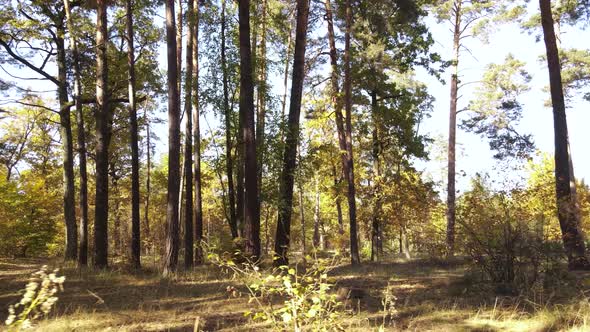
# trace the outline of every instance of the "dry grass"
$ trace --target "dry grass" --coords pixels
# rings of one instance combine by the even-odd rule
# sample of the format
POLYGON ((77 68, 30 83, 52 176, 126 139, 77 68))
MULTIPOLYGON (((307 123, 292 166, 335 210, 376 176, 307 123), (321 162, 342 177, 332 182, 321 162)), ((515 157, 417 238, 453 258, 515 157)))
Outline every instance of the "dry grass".
MULTIPOLYGON (((585 294, 590 291, 590 274, 575 274, 559 289, 553 292, 545 303, 534 303, 522 297, 498 297, 483 284, 472 278, 466 278, 466 266, 461 261, 448 264, 434 261, 419 260, 366 264, 356 267, 345 265, 337 267, 329 277, 337 285, 336 289, 358 290, 356 296, 346 302, 347 319, 342 323, 346 330, 357 331, 377 330, 383 323, 382 292, 388 285, 392 286, 397 300, 397 314, 391 320, 387 319, 387 330, 400 331, 590 331, 590 305, 585 294)), ((139 272, 133 272, 118 266, 108 271, 98 272, 65 266, 58 261, 36 260, 0 260, 0 320, 6 319, 8 305, 17 301, 30 273, 43 264, 62 268, 66 276, 65 292, 61 294, 57 307, 49 317, 35 325, 41 331, 193 331, 196 318, 202 331, 253 331, 263 330, 264 326, 254 324, 242 314, 251 308, 246 297, 233 297, 225 290, 229 284, 240 288, 239 282, 231 279, 212 266, 203 266, 189 272, 182 272, 170 279, 161 278, 157 270, 149 267, 139 272)))

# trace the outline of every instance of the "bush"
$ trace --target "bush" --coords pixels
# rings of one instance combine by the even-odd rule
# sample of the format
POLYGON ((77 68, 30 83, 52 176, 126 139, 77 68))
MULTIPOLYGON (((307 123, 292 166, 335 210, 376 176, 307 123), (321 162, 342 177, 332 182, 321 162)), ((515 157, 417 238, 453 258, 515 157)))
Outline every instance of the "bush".
MULTIPOLYGON (((263 321, 271 325, 276 330, 288 330, 299 331, 306 329, 317 331, 342 330, 339 324, 343 304, 337 300, 337 295, 330 292, 333 286, 328 280, 328 273, 336 264, 336 257, 330 260, 307 257, 307 262, 300 270, 297 265, 293 268, 284 265, 266 272, 254 263, 243 258, 244 263, 237 263, 228 255, 220 256, 216 254, 210 254, 209 259, 215 264, 223 269, 232 273, 244 284, 251 303, 255 303, 255 308, 251 311, 244 313, 254 320, 263 321)), ((235 295, 239 291, 231 286, 227 289, 235 295)))

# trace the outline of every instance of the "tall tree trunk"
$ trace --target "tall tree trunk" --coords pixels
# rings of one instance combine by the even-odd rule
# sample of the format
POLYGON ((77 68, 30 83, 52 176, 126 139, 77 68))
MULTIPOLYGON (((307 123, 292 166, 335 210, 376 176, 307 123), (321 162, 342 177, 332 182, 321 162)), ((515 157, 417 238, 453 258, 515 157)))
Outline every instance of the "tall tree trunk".
POLYGON ((176 42, 176 31, 174 13, 174 0, 166 0, 166 29, 167 51, 168 112, 169 134, 168 142, 169 148, 167 199, 167 230, 166 249, 163 274, 166 276, 172 273, 176 270, 178 261, 179 241, 179 212, 178 207, 179 203, 180 171, 180 118, 178 80, 178 74, 176 42))
POLYGON ((256 260, 260 258, 261 247, 260 244, 260 221, 257 174, 257 159, 255 135, 254 112, 254 95, 252 69, 252 63, 250 41, 250 24, 249 20, 250 4, 250 0, 239 0, 239 29, 240 51, 240 114, 242 125, 242 130, 244 149, 244 172, 246 175, 244 181, 244 230, 245 246, 244 250, 245 254, 256 260))
POLYGON ((199 51, 198 45, 199 35, 199 2, 195 0, 194 8, 195 28, 192 36, 193 40, 193 66, 192 70, 193 74, 193 129, 194 151, 194 181, 195 199, 194 210, 195 240, 197 243, 195 258, 195 264, 199 265, 202 264, 204 259, 202 246, 203 236, 203 221, 202 198, 201 167, 200 137, 200 124, 199 93, 199 65, 198 61, 199 51))
POLYGON ((192 110, 193 106, 193 78, 194 74, 193 59, 194 37, 196 24, 195 23, 195 0, 188 0, 187 15, 188 26, 187 31, 186 64, 185 89, 185 106, 184 106, 186 117, 184 156, 185 190, 185 207, 184 217, 185 223, 184 244, 185 250, 184 261, 184 265, 186 269, 192 268, 194 261, 194 236, 193 193, 193 118, 192 110))
POLYGON ((81 99, 80 60, 75 29, 73 22, 69 0, 64 0, 64 7, 67 25, 70 35, 70 47, 72 54, 74 85, 74 98, 76 114, 77 128, 77 146, 79 161, 80 184, 79 193, 79 199, 80 219, 78 233, 79 242, 78 253, 78 262, 79 266, 87 266, 88 256, 88 189, 87 166, 86 155, 85 130, 83 110, 81 99))
POLYGON ((279 266, 288 264, 288 259, 287 255, 290 242, 290 233, 293 195, 294 173, 296 165, 296 158, 299 140, 299 133, 300 115, 303 92, 303 84, 305 72, 305 57, 309 11, 309 0, 297 0, 297 19, 293 71, 290 103, 283 158, 283 166, 280 179, 279 188, 279 202, 277 228, 275 242, 275 253, 276 257, 275 264, 279 266))
MULTIPOLYGON (((339 234, 344 234, 344 228, 342 208, 341 200, 339 192, 335 193, 337 195, 335 200, 337 212, 338 230, 339 234)), ((339 191, 338 188, 339 188, 342 177, 337 174, 336 166, 332 160, 332 173, 334 184, 334 188, 339 191)))
POLYGON ((346 117, 345 126, 346 148, 347 153, 346 158, 347 168, 346 166, 348 186, 349 219, 350 227, 350 244, 351 262, 353 265, 360 264, 360 259, 358 245, 356 214, 355 188, 353 155, 352 136, 352 88, 351 65, 351 57, 350 52, 352 25, 352 15, 351 0, 346 0, 346 21, 345 44, 345 52, 344 56, 345 74, 344 84, 345 96, 345 109, 346 117))
MULTIPOLYGON (((328 25, 328 33, 330 48, 331 76, 332 96, 332 102, 334 106, 340 152, 343 173, 348 185, 348 191, 347 196, 349 208, 349 221, 351 225, 355 224, 355 234, 356 232, 356 211, 354 175, 354 170, 350 166, 348 155, 349 147, 347 139, 347 133, 344 124, 344 118, 342 114, 343 103, 340 94, 336 44, 335 43, 335 36, 333 24, 333 15, 331 7, 331 0, 325 0, 326 18, 328 25)), ((354 260, 353 255, 351 255, 351 259, 354 260)), ((347 52, 344 53, 346 57, 347 52)), ((351 242, 351 249, 353 245, 351 242)))
POLYGON ((96 44, 97 44, 96 95, 97 108, 96 113, 96 181, 94 233, 94 266, 98 268, 106 268, 108 264, 108 190, 109 185, 108 174, 108 149, 110 137, 110 117, 109 100, 107 83, 108 81, 107 58, 107 0, 97 0, 97 21, 96 44))
POLYGON ((371 93, 371 105, 372 109, 373 131, 372 136, 373 142, 373 174, 374 178, 373 183, 373 209, 371 237, 372 248, 371 253, 371 261, 379 261, 383 255, 382 248, 383 248, 382 241, 383 234, 381 217, 382 213, 381 189, 381 169, 380 162, 381 146, 379 134, 380 134, 379 126, 382 121, 379 114, 377 95, 377 91, 373 90, 371 93))
POLYGON ((457 111, 458 89, 458 68, 461 31, 461 9, 462 1, 455 1, 454 6, 454 11, 453 54, 451 79, 450 88, 450 98, 449 129, 448 148, 448 164, 447 199, 447 231, 446 236, 447 254, 450 258, 454 255, 455 237, 455 230, 456 210, 455 203, 456 199, 455 182, 456 141, 456 123, 457 111))
MULTIPOLYGON (((176 12, 176 47, 177 59, 176 57, 178 78, 177 80, 179 95, 180 97, 182 90, 182 46, 183 24, 183 13, 182 0, 176 0, 176 8, 175 6, 176 12)), ((182 113, 181 118, 182 120, 182 113)), ((178 201, 181 202, 182 200, 178 201)), ((179 106, 180 109, 180 103, 179 106)))
POLYGON ((565 250, 568 257, 569 269, 590 269, 590 264, 585 252, 585 240, 580 228, 579 216, 576 212, 576 203, 572 193, 572 189, 570 185, 572 178, 569 165, 568 138, 568 132, 565 109, 565 103, 562 84, 560 62, 553 22, 551 0, 539 0, 544 37, 550 80, 550 87, 553 109, 554 126, 555 154, 556 200, 557 200, 558 216, 565 250))
POLYGON ((281 116, 280 121, 280 128, 281 132, 280 139, 281 143, 284 142, 285 119, 286 107, 287 103, 288 83, 290 63, 290 57, 293 40, 292 35, 293 29, 291 15, 289 18, 289 29, 285 60, 285 66, 283 87, 282 106, 281 116))
POLYGON ((232 138, 231 137, 231 111, 229 103, 229 97, 228 78, 226 52, 226 1, 222 0, 221 25, 221 60, 223 80, 223 101, 226 139, 226 171, 228 180, 229 213, 229 223, 231 234, 234 239, 238 237, 238 232, 235 201, 235 192, 233 180, 232 138))
POLYGON ((65 40, 65 30, 63 18, 60 13, 56 19, 57 33, 55 38, 57 54, 58 76, 58 97, 60 108, 59 114, 60 120, 60 134, 62 141, 63 175, 63 193, 64 213, 66 229, 65 260, 76 260, 78 252, 76 217, 75 214, 75 189, 74 178, 73 155, 73 138, 71 124, 71 118, 70 107, 68 103, 67 78, 65 40))
POLYGON ((267 88, 266 81, 267 62, 266 59, 266 44, 267 24, 266 20, 267 12, 267 0, 262 0, 262 31, 260 45, 259 74, 259 78, 257 91, 258 95, 257 101, 258 105, 257 110, 256 133, 256 141, 258 156, 258 188, 259 192, 258 196, 262 201, 262 174, 264 162, 264 153, 265 149, 264 145, 265 135, 266 99, 267 88))
POLYGON ((147 107, 144 111, 144 116, 146 123, 146 142, 147 146, 146 153, 146 190, 144 210, 144 214, 145 234, 146 238, 150 239, 150 233, 149 210, 150 203, 151 185, 151 137, 149 120, 147 111, 147 107))
POLYGON ((127 17, 126 28, 128 48, 127 53, 128 58, 129 82, 128 90, 129 94, 129 109, 131 144, 132 159, 131 192, 131 207, 132 217, 131 224, 132 228, 131 245, 131 265, 135 268, 140 268, 141 244, 140 221, 140 195, 139 172, 139 161, 138 128, 136 97, 136 89, 134 43, 133 16, 133 0, 126 0, 126 13, 127 17))

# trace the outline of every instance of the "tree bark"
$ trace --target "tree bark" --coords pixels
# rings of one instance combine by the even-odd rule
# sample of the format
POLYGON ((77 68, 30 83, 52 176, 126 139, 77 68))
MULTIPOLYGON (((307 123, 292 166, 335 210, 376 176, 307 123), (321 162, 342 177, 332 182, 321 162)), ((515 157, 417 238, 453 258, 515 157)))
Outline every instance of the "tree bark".
POLYGON ((244 250, 245 254, 255 260, 259 260, 261 251, 260 240, 260 221, 257 172, 257 159, 255 135, 254 112, 254 97, 252 63, 250 41, 250 0, 239 0, 239 30, 240 52, 240 114, 242 125, 242 132, 244 148, 244 171, 245 175, 244 184, 244 231, 245 245, 244 250))
POLYGON ((59 113, 60 121, 60 134, 62 141, 63 175, 63 191, 64 213, 66 229, 65 260, 76 260, 78 252, 76 217, 75 214, 75 190, 73 160, 73 138, 71 124, 71 118, 70 107, 68 103, 67 78, 65 42, 65 30, 63 16, 60 12, 54 19, 56 26, 56 37, 54 38, 56 45, 58 73, 58 97, 60 109, 59 113))
POLYGON ((146 191, 144 209, 145 238, 150 238, 150 231, 149 212, 151 188, 151 136, 149 120, 147 111, 147 107, 144 111, 144 116, 146 123, 146 143, 147 147, 146 152, 146 191))
POLYGON ((200 165, 201 161, 200 146, 200 128, 199 89, 199 67, 198 60, 199 50, 198 46, 199 26, 199 2, 196 0, 194 6, 195 27, 193 35, 193 47, 192 51, 193 55, 193 115, 193 128, 194 150, 194 179, 195 201, 194 208, 195 240, 197 242, 195 258, 195 264, 200 265, 204 261, 202 245, 203 237, 203 225, 202 194, 201 171, 200 165))
POLYGON ((178 261, 179 241, 179 212, 178 207, 179 203, 180 171, 180 118, 178 80, 178 76, 176 34, 176 30, 174 14, 174 0, 166 0, 166 29, 167 51, 168 112, 169 134, 168 142, 169 148, 167 199, 167 230, 166 249, 163 274, 166 276, 172 273, 176 270, 178 261))
POLYGON ((350 243, 351 265, 360 264, 360 258, 358 246, 358 239, 357 232, 355 190, 353 153, 352 138, 352 88, 351 65, 351 51, 352 15, 351 0, 346 0, 346 21, 345 44, 345 52, 344 56, 345 68, 345 78, 344 82, 345 98, 345 107, 346 119, 345 123, 346 151, 347 151, 346 158, 346 175, 348 183, 349 222, 350 224, 350 243))
MULTIPOLYGON (((194 223, 193 184, 193 109, 193 78, 194 74, 193 59, 193 55, 195 27, 195 0, 188 0, 187 13, 187 20, 188 24, 187 33, 186 60, 185 93, 185 104, 184 106, 186 117, 184 157, 185 189, 185 204, 184 209, 185 219, 184 248, 185 252, 184 259, 184 265, 186 269, 193 268, 194 259, 194 223)), ((199 96, 194 96, 195 100, 199 96)))
POLYGON ((314 248, 323 250, 323 237, 321 233, 320 216, 320 199, 319 182, 316 176, 315 183, 315 196, 314 223, 313 244, 314 248))
POLYGON ((288 264, 288 260, 287 255, 290 242, 290 233, 293 193, 294 175, 299 137, 300 115, 303 92, 303 84, 305 72, 305 57, 309 11, 309 0, 297 0, 297 20, 295 42, 295 48, 292 81, 291 94, 287 128, 285 135, 285 148, 283 156, 283 166, 280 179, 279 188, 279 202, 277 228, 275 242, 275 264, 279 266, 288 264))
POLYGON ((111 116, 109 106, 108 95, 107 44, 108 40, 107 27, 107 0, 97 0, 97 20, 96 43, 97 44, 96 95, 97 109, 95 113, 96 119, 96 181, 94 236, 94 266, 98 268, 106 268, 108 264, 108 191, 109 186, 108 171, 108 149, 110 138, 110 120, 111 116))
POLYGON ((229 213, 229 225, 231 234, 233 239, 238 238, 238 231, 236 215, 235 196, 235 192, 233 180, 232 138, 231 137, 231 111, 229 103, 229 97, 228 78, 226 52, 226 1, 222 0, 221 25, 221 61, 223 80, 223 97, 226 143, 226 171, 228 180, 229 213))
POLYGON ((381 217, 382 213, 381 189, 381 167, 380 162, 381 148, 379 124, 382 120, 379 115, 377 95, 377 91, 373 90, 371 93, 371 102, 373 126, 373 131, 372 136, 373 142, 373 178, 373 204, 371 238, 372 247, 371 254, 371 261, 379 261, 383 255, 383 234, 381 217))
POLYGON ((140 218, 140 199, 139 166, 138 126, 137 115, 136 92, 134 34, 133 23, 133 0, 126 0, 126 14, 127 16, 126 29, 128 48, 127 53, 128 60, 129 82, 128 90, 129 94, 129 112, 130 126, 132 163, 131 188, 131 211, 132 216, 131 225, 132 227, 130 264, 136 269, 140 267, 141 247, 140 218))
POLYGON ((80 73, 81 73, 77 38, 71 12, 70 4, 68 0, 64 0, 64 8, 66 16, 67 27, 70 33, 70 47, 72 54, 74 85, 74 98, 76 114, 77 128, 77 145, 79 160, 80 186, 79 191, 79 198, 80 220, 78 231, 79 244, 78 251, 78 266, 87 266, 88 256, 88 187, 85 132, 83 109, 81 102, 81 86, 80 73))
POLYGON ((562 84, 560 62, 553 22, 551 0, 539 0, 541 14, 541 18, 547 57, 550 82, 550 89, 553 108, 555 155, 556 198, 557 202, 558 215, 564 246, 568 259, 568 265, 570 269, 590 269, 590 263, 586 255, 585 248, 584 236, 580 228, 579 216, 576 212, 576 204, 570 184, 572 180, 572 175, 570 171, 568 132, 565 109, 565 103, 562 84))
POLYGON ((267 65, 266 56, 266 46, 267 24, 266 20, 267 12, 267 0, 263 0, 262 5, 262 25, 261 27, 262 31, 260 44, 259 75, 258 87, 257 92, 258 96, 257 100, 258 104, 257 110, 256 133, 256 141, 258 156, 258 176, 257 174, 258 182, 259 197, 262 201, 262 180, 264 161, 265 128, 266 106, 266 95, 267 91, 266 78, 267 65))
POLYGON ((453 49, 452 72, 450 86, 451 91, 450 94, 449 132, 448 145, 448 164, 447 199, 447 231, 446 236, 447 254, 450 258, 454 255, 455 247, 455 231, 456 209, 455 205, 456 199, 455 181, 456 141, 456 125, 457 111, 458 89, 458 71, 459 53, 461 34, 461 1, 454 2, 454 16, 453 49))

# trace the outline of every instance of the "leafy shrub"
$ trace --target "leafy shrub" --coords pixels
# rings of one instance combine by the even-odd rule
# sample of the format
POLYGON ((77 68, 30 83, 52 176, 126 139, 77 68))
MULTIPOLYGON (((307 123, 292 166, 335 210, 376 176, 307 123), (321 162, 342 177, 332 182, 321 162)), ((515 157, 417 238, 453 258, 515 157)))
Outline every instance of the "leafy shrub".
MULTIPOLYGON (((328 280, 328 272, 335 266, 336 258, 330 260, 307 257, 307 263, 303 268, 283 266, 266 271, 247 259, 242 263, 237 263, 228 255, 220 256, 216 254, 210 254, 209 259, 218 266, 232 273, 243 282, 251 303, 255 303, 255 309, 244 314, 255 320, 263 321, 269 324, 276 330, 288 330, 299 331, 306 329, 317 331, 342 330, 339 324, 343 304, 337 300, 337 295, 330 292, 333 286, 328 280)), ((238 292, 235 288, 229 287, 232 293, 238 292)))
POLYGON ((63 284, 65 280, 65 276, 57 277, 57 269, 49 274, 47 266, 43 266, 39 271, 33 273, 25 289, 21 301, 9 307, 9 316, 5 322, 9 331, 18 331, 21 329, 31 328, 33 321, 49 313, 59 298, 55 296, 59 290, 63 290, 63 284))
POLYGON ((513 293, 517 290, 525 291, 538 284, 543 283, 558 270, 562 254, 559 246, 547 241, 544 232, 544 218, 537 218, 533 211, 526 206, 528 192, 516 189, 509 192, 493 192, 486 187, 483 178, 476 178, 473 183, 473 189, 464 195, 460 204, 458 220, 462 232, 463 246, 477 267, 481 269, 491 282, 497 286, 497 291, 502 292, 513 293))

